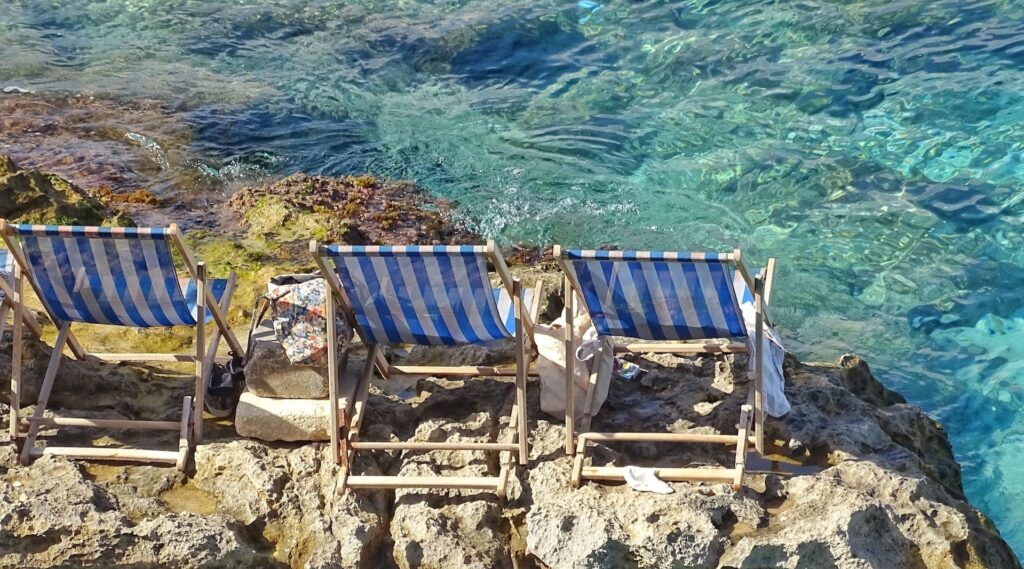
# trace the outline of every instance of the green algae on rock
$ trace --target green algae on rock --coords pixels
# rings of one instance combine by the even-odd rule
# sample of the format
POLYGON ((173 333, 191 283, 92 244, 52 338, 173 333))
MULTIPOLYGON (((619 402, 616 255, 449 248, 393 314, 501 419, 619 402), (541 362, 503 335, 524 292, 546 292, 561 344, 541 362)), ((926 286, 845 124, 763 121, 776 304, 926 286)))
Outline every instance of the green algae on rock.
POLYGON ((311 239, 336 241, 351 244, 390 243, 399 244, 443 244, 476 240, 476 236, 451 220, 451 203, 429 198, 423 190, 411 182, 380 179, 367 175, 334 178, 296 174, 281 180, 253 188, 245 188, 231 199, 230 205, 242 214, 248 226, 248 238, 268 244, 305 242, 311 239))
POLYGON ((0 218, 22 223, 90 225, 134 226, 134 222, 124 213, 107 209, 101 202, 88 195, 80 188, 56 174, 21 169, 8 156, 0 155, 0 218))

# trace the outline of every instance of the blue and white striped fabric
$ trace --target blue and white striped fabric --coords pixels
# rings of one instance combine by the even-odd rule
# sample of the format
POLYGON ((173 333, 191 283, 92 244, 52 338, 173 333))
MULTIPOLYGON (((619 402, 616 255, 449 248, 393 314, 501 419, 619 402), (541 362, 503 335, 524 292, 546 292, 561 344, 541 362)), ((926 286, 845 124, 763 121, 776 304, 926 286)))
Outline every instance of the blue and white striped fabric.
MULTIPOLYGON (((196 285, 195 281, 180 282, 174 266, 167 230, 160 228, 127 228, 15 225, 35 281, 39 284, 42 302, 57 319, 63 321, 138 327, 166 327, 180 325, 194 326, 197 322, 196 301, 196 285)), ((215 299, 219 300, 226 287, 226 280, 207 280, 215 299)), ((205 321, 211 316, 207 310, 205 321)))
POLYGON ((387 344, 449 345, 481 343, 511 337, 515 331, 512 303, 505 290, 493 288, 488 277, 486 248, 475 246, 378 246, 355 247, 328 246, 322 249, 334 261, 339 279, 354 312, 364 340, 370 343, 387 344))
POLYGON ((714 253, 688 253, 637 251, 597 251, 569 250, 565 253, 565 264, 576 287, 581 291, 588 311, 599 334, 651 340, 680 340, 743 337, 748 335, 733 286, 728 256, 714 253))
POLYGON ((7 275, 9 279, 12 274, 13 268, 13 255, 11 255, 7 249, 0 249, 0 274, 7 275))
MULTIPOLYGON (((13 256, 5 249, 0 249, 0 278, 13 286, 13 256)), ((2 303, 5 297, 4 292, 0 289, 0 303, 2 303)))

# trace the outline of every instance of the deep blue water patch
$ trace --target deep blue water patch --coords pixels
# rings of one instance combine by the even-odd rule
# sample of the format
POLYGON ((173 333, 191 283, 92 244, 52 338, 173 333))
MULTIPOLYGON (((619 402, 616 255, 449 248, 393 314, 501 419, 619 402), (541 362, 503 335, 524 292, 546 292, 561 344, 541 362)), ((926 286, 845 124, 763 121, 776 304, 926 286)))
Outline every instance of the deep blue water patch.
POLYGON ((271 111, 261 105, 240 109, 227 107, 207 106, 190 111, 185 118, 194 128, 193 152, 210 157, 221 165, 234 163, 279 173, 303 172, 328 175, 338 175, 354 172, 365 172, 377 157, 379 149, 363 136, 367 127, 358 121, 312 116, 295 107, 271 111))
POLYGON ((527 87, 544 88, 554 83, 563 75, 580 70, 584 64, 602 66, 612 64, 614 59, 599 53, 595 47, 587 43, 587 38, 577 30, 569 29, 558 21, 548 20, 525 22, 514 19, 506 19, 486 27, 473 45, 456 53, 451 62, 451 72, 463 82, 472 86, 513 84, 527 87))

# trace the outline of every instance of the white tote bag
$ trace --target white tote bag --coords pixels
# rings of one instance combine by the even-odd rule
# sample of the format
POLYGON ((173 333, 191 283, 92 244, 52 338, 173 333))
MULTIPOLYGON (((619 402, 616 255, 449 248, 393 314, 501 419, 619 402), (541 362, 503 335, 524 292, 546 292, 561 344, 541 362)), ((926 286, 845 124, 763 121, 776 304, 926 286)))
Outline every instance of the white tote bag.
MULTIPOLYGON (((578 419, 584 415, 587 390, 592 372, 599 370, 590 404, 589 415, 596 415, 607 397, 614 357, 612 341, 598 336, 590 318, 577 304, 573 319, 576 337, 582 339, 577 342, 576 360, 574 364, 574 405, 575 415, 578 419)), ((539 356, 536 364, 541 384, 541 411, 562 419, 565 413, 565 364, 566 358, 564 338, 565 316, 564 310, 561 317, 549 326, 537 324, 534 332, 539 356)))

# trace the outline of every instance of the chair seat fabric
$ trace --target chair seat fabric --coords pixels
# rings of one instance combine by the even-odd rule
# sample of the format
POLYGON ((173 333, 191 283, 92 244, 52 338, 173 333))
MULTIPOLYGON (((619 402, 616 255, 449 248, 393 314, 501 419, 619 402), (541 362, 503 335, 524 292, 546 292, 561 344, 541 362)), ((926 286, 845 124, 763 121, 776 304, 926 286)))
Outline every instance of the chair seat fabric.
MULTIPOLYGON (((99 228, 56 226, 16 225, 34 281, 38 285, 42 302, 55 317, 62 321, 137 327, 195 326, 197 322, 195 283, 190 281, 180 284, 175 268, 166 230, 157 228, 99 228)), ((210 279, 211 293, 219 300, 226 287, 226 281, 210 279)), ((204 322, 211 317, 208 311, 204 322)))
POLYGON ((484 343, 511 337, 514 333, 514 325, 509 326, 510 301, 503 312, 499 307, 500 293, 495 293, 489 279, 486 248, 477 246, 374 246, 358 247, 328 246, 323 249, 334 262, 339 279, 352 308, 364 340, 378 344, 451 345, 484 343))
MULTIPOLYGON (((13 285, 13 255, 11 255, 7 249, 0 249, 0 278, 8 283, 13 285)), ((3 302, 5 297, 4 292, 0 289, 0 302, 3 302)))
POLYGON ((599 334, 651 340, 689 340, 731 337, 745 337, 747 333, 732 285, 731 271, 727 261, 714 254, 619 251, 587 251, 569 250, 566 255, 566 265, 585 303, 599 334))
MULTIPOLYGON (((510 335, 514 335, 516 330, 514 307, 512 301, 512 297, 504 287, 495 287, 493 292, 503 324, 510 335)), ((523 288, 523 310, 527 311, 534 301, 536 289, 532 288, 523 288)))

